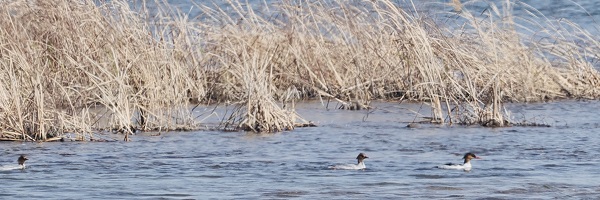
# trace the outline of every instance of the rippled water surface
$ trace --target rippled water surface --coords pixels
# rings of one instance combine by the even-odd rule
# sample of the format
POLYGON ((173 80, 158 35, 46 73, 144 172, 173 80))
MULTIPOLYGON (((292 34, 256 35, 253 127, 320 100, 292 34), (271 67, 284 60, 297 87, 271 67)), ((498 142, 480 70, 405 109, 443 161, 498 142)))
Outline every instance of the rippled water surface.
MULTIPOLYGON (((600 10, 600 1, 594 0, 521 0, 513 1, 509 10, 513 13, 516 22, 525 26, 531 25, 531 21, 543 22, 545 18, 553 20, 559 19, 563 22, 570 21, 582 26, 585 30, 595 34, 599 34, 600 10), (535 14, 535 18, 530 16, 535 14)), ((391 0, 399 5, 405 10, 409 11, 415 8, 422 13, 447 13, 452 11, 453 7, 448 3, 453 0, 391 0)), ((178 8, 181 12, 189 15, 193 18, 203 13, 197 8, 201 5, 211 7, 219 7, 226 11, 235 12, 226 1, 195 1, 199 4, 194 4, 189 1, 173 0, 168 0, 169 4, 178 8)), ((491 5, 493 5, 501 10, 505 8, 506 0, 478 0, 472 1, 460 0, 464 8, 476 15, 483 14, 491 9, 491 5)), ((242 0, 240 5, 249 5, 258 13, 267 13, 282 2, 277 0, 242 0), (270 8, 266 10, 267 4, 270 8)), ((374 1, 358 0, 351 0, 350 2, 360 5, 367 5, 374 1)), ((457 18, 451 14, 450 18, 457 18)), ((151 1, 148 5, 152 6, 151 1)), ((447 21, 443 18, 442 21, 447 21)))
POLYGON ((46 198, 55 199, 86 199, 90 198, 109 199, 131 198, 154 199, 205 199, 242 198, 281 199, 300 198, 304 199, 461 198, 534 198, 600 198, 600 144, 598 113, 600 102, 561 102, 509 106, 516 121, 521 117, 553 125, 549 128, 526 127, 492 128, 424 125, 415 129, 406 128, 406 123, 415 116, 410 110, 419 110, 420 104, 403 104, 381 103, 369 114, 365 111, 326 110, 318 103, 302 104, 298 109, 303 116, 318 123, 319 127, 307 128, 271 135, 258 135, 239 132, 176 132, 153 136, 148 133, 135 135, 132 142, 82 143, 78 142, 34 143, 8 142, 0 143, 0 165, 15 165, 18 154, 27 154, 30 159, 25 170, 0 170, 0 199, 46 198), (485 159, 474 160, 472 172, 435 169, 434 166, 448 162, 460 162, 461 154, 472 151, 485 159), (328 166, 341 163, 353 163, 358 152, 365 152, 370 158, 366 160, 367 170, 329 170, 328 166))

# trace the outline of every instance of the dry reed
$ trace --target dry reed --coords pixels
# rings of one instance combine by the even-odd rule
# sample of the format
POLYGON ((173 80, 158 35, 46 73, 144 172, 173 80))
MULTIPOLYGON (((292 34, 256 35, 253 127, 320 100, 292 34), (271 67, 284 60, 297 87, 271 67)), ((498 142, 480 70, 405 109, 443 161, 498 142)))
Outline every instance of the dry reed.
POLYGON ((202 13, 195 20, 158 0, 153 3, 157 6, 153 12, 144 7, 134 9, 125 1, 96 2, 92 1, 27 0, 12 0, 0 5, 0 140, 53 141, 67 133, 74 133, 79 138, 90 139, 103 130, 132 134, 137 130, 194 130, 200 125, 189 103, 212 103, 235 106, 234 111, 222 123, 222 128, 266 132, 290 130, 303 120, 293 111, 293 102, 302 98, 325 98, 338 101, 343 109, 369 109, 369 102, 376 99, 404 99, 427 102, 433 110, 428 122, 439 123, 480 124, 487 126, 504 126, 511 123, 502 105, 506 101, 525 102, 567 98, 599 98, 600 76, 590 60, 600 54, 599 42, 594 36, 578 26, 565 20, 552 21, 533 11, 529 24, 518 24, 510 11, 516 4, 509 2, 499 8, 493 4, 484 12, 471 12, 458 1, 452 1, 461 11, 453 14, 463 23, 457 28, 438 24, 429 17, 388 0, 354 2, 341 0, 287 1, 268 6, 262 13, 236 1, 226 1, 229 11, 197 3, 202 13), (533 27, 542 28, 536 34, 544 36, 532 38, 517 30, 533 27))

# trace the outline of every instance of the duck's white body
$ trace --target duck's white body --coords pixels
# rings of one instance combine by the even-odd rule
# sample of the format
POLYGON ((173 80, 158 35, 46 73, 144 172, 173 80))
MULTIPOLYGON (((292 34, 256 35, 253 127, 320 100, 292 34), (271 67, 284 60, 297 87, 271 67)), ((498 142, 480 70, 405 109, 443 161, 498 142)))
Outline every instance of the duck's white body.
POLYGON ((24 169, 25 167, 25 165, 8 165, 4 166, 0 166, 0 171, 6 171, 15 170, 24 169))
POLYGON ((468 171, 471 170, 472 166, 470 162, 473 159, 481 159, 481 158, 472 153, 466 153, 463 158, 464 159, 464 163, 462 164, 454 164, 450 163, 443 165, 436 166, 437 168, 442 169, 462 170, 468 171))
POLYGON ((437 166, 437 168, 444 169, 462 170, 469 171, 467 170, 471 170, 472 167, 470 162, 466 162, 468 163, 460 164, 451 164, 451 163, 443 165, 437 166))
POLYGON ((350 170, 355 170, 366 169, 364 162, 364 161, 357 164, 347 164, 331 166, 328 168, 333 169, 350 170))
POLYGON ((365 153, 360 153, 357 157, 356 159, 358 160, 358 164, 345 164, 341 165, 329 166, 330 169, 350 170, 359 170, 366 169, 366 166, 364 162, 364 159, 368 158, 365 153))

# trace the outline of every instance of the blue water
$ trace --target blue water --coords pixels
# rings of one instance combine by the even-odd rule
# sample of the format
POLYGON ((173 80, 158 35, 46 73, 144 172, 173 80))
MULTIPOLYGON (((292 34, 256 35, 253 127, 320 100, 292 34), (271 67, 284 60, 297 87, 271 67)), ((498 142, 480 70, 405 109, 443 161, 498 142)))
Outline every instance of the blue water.
MULTIPOLYGON (((149 132, 135 135, 132 142, 75 142, 37 143, 5 142, 0 144, 0 165, 14 165, 19 154, 27 154, 30 159, 25 170, 0 171, 0 199, 46 198, 51 199, 117 199, 128 198, 151 199, 228 199, 232 198, 253 199, 349 199, 494 198, 504 199, 600 198, 600 146, 600 125, 598 121, 600 102, 570 102, 508 105, 514 115, 552 125, 548 128, 528 127, 489 128, 427 125, 414 129, 404 127, 414 116, 410 110, 418 110, 421 104, 403 104, 381 103, 367 115, 367 111, 326 110, 320 103, 301 104, 298 109, 300 113, 318 123, 319 127, 303 128, 277 134, 258 135, 241 132, 174 132, 153 136, 149 132), (473 161, 473 170, 469 172, 437 169, 432 167, 448 162, 460 162, 461 154, 471 151, 484 159, 473 161), (331 170, 327 166, 343 163, 354 163, 358 152, 365 152, 370 158, 366 160, 367 169, 363 171, 331 170)), ((122 136, 109 134, 102 136, 118 138, 122 136)))
MULTIPOLYGON (((583 27, 588 31, 595 33, 599 33, 600 13, 600 1, 592 0, 510 0, 512 6, 511 10, 517 18, 522 17, 532 20, 531 14, 536 15, 536 21, 541 22, 545 19, 554 20, 569 20, 583 27)), ((415 7, 419 12, 432 13, 446 13, 450 12, 454 9, 447 3, 452 0, 391 0, 404 8, 402 9, 411 10, 415 7)), ((194 1, 167 0, 171 5, 177 8, 179 12, 190 15, 191 19, 203 14, 198 7, 205 6, 213 8, 219 7, 226 11, 233 12, 230 4, 225 1, 196 1, 196 3, 190 3, 194 1)), ((479 0, 473 1, 469 1, 461 0, 466 9, 475 15, 483 13, 490 8, 492 4, 501 9, 508 0, 497 0, 483 1, 479 0)), ((273 9, 282 2, 275 0, 248 0, 243 2, 239 5, 252 7, 256 13, 266 13, 277 9, 273 9)), ((358 0, 348 1, 358 4, 356 5, 371 4, 366 1, 358 0)), ((516 19, 517 22, 523 24, 526 22, 516 19)))

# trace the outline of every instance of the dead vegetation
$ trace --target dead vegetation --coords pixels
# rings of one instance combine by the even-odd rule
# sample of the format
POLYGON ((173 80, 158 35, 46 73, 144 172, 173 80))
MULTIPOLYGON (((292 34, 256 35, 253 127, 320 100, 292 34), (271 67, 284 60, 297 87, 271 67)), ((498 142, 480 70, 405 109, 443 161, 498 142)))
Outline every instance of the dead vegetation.
POLYGON ((191 102, 235 106, 219 127, 225 130, 244 130, 260 132, 272 132, 288 130, 308 124, 294 112, 294 101, 310 98, 323 98, 340 103, 342 109, 368 109, 370 101, 377 99, 399 99, 426 102, 432 110, 431 123, 479 124, 486 126, 504 126, 510 123, 502 106, 503 102, 526 102, 570 98, 596 98, 600 96, 600 76, 590 61, 600 55, 599 41, 593 35, 566 20, 552 21, 533 11, 528 24, 517 24, 509 11, 514 4, 509 2, 501 8, 492 5, 484 11, 471 12, 457 1, 453 1, 460 28, 448 27, 389 0, 352 2, 339 0, 325 1, 281 1, 260 12, 235 1, 227 1, 228 11, 196 3, 202 13, 194 19, 159 1, 153 2, 157 7, 151 11, 147 8, 133 8, 126 1, 95 2, 90 0, 74 1, 44 0, 12 0, 0 4, 0 140, 50 141, 69 133, 76 134, 78 138, 94 138, 94 133, 109 131, 131 134, 137 130, 196 130, 202 123, 191 102), (543 28, 541 32, 529 33, 517 29, 533 30, 531 26, 543 28), (541 37, 528 37, 530 33, 541 37))

